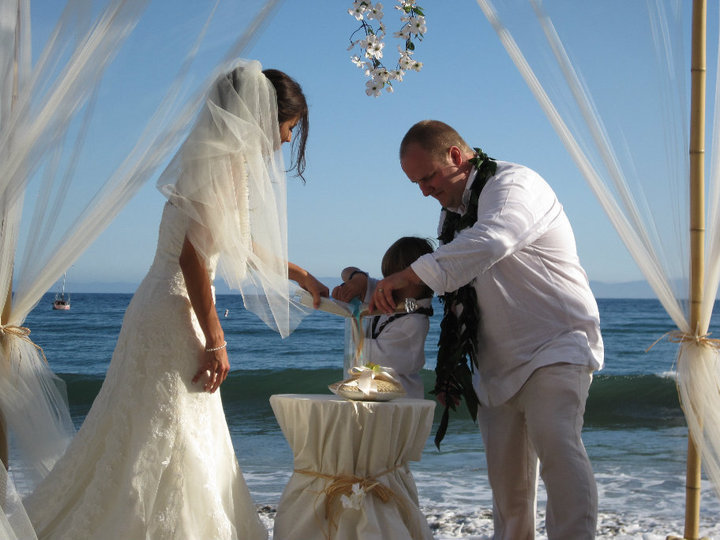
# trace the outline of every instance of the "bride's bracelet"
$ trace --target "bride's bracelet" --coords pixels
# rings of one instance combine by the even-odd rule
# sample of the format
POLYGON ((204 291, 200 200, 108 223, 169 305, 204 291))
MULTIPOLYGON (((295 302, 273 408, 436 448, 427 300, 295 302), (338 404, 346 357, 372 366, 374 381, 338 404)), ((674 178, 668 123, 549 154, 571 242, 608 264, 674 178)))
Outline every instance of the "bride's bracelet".
POLYGON ((208 348, 205 349, 205 352, 212 352, 220 350, 226 347, 227 346, 227 342, 225 340, 222 345, 216 347, 208 348))

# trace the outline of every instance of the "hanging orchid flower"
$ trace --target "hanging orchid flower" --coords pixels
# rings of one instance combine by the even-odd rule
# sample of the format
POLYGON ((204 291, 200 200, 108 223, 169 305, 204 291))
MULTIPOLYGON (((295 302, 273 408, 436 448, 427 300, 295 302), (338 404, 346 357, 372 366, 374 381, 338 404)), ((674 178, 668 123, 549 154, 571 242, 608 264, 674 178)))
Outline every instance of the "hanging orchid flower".
POLYGON ((360 26, 351 34, 349 50, 359 47, 360 54, 351 55, 351 61, 359 68, 363 69, 366 76, 370 78, 366 83, 366 95, 376 97, 380 95, 383 88, 389 93, 393 92, 392 81, 401 82, 407 70, 420 71, 423 64, 412 57, 415 49, 415 40, 421 41, 427 29, 425 16, 421 7, 416 4, 414 0, 398 0, 395 9, 401 12, 401 29, 392 35, 404 41, 403 45, 398 46, 399 56, 395 69, 389 69, 382 63, 386 32, 386 28, 382 20, 384 15, 382 3, 369 0, 355 0, 347 12, 360 22, 360 26), (354 39, 357 33, 365 33, 361 39, 354 39), (375 26, 369 21, 377 21, 375 26))

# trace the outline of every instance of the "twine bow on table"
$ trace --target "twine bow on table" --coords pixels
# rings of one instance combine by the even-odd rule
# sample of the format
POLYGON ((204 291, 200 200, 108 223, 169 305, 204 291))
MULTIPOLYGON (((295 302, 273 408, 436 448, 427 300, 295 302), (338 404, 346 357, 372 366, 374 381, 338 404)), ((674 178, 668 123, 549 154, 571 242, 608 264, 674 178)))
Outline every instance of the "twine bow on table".
POLYGON ((360 490, 366 495, 375 495, 382 503, 394 502, 404 514, 408 512, 403 500, 389 487, 381 483, 376 479, 393 472, 406 464, 402 463, 376 475, 365 477, 348 474, 331 475, 306 469, 295 469, 293 472, 323 479, 327 481, 326 487, 318 493, 316 501, 321 495, 325 495, 325 519, 328 525, 325 535, 330 540, 332 531, 337 527, 337 520, 338 500, 343 501, 343 507, 349 507, 345 502, 346 498, 352 500, 360 490))
POLYGON ((31 332, 29 328, 15 325, 0 325, 0 336, 9 336, 16 337, 36 348, 41 354, 45 362, 47 363, 47 359, 42 348, 31 340, 29 336, 31 332))

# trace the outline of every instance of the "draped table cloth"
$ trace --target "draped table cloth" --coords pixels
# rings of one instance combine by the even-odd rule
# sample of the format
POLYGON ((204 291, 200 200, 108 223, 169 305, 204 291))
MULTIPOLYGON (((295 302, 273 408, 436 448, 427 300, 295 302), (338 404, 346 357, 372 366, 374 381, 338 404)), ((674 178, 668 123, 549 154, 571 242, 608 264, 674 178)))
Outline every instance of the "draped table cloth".
POLYGON ((417 489, 406 462, 419 461, 432 425, 435 402, 421 399, 398 399, 387 402, 369 402, 349 401, 333 395, 307 395, 287 394, 271 396, 270 401, 273 411, 294 455, 294 472, 285 488, 277 509, 273 537, 277 540, 315 540, 432 539, 432 533, 418 505, 417 489))

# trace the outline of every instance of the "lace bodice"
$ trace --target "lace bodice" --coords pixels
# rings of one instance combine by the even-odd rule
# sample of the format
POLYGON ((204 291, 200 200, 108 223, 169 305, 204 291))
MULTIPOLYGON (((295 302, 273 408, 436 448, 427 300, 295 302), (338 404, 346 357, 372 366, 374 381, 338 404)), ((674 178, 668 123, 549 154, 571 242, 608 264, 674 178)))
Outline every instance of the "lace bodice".
MULTIPOLYGON (((155 256, 146 279, 169 279, 171 286, 170 293, 185 295, 187 294, 179 263, 179 259, 188 226, 189 218, 168 201, 164 207, 158 234, 158 241, 155 256)), ((216 254, 205 262, 211 282, 214 280, 218 257, 216 254)))

